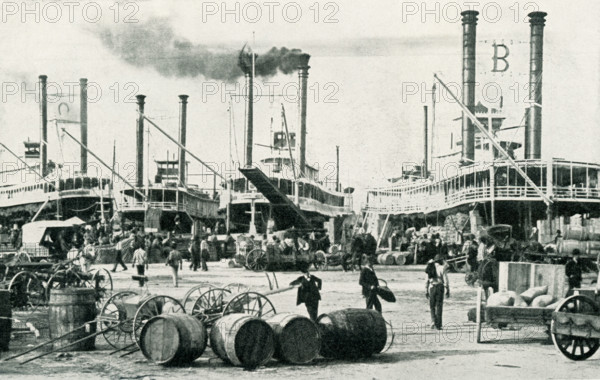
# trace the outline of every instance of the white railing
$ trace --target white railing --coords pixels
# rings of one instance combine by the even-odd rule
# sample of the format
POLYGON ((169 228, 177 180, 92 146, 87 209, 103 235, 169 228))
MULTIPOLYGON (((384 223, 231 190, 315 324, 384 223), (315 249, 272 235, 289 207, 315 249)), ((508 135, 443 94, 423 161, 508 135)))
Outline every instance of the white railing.
POLYGON ((201 201, 203 204, 202 208, 188 203, 166 202, 137 202, 124 201, 119 204, 120 211, 141 211, 145 210, 147 206, 151 208, 155 208, 168 211, 185 212, 189 213, 190 215, 201 216, 216 216, 218 209, 218 201, 207 199, 205 201, 201 201))
MULTIPOLYGON (((466 203, 490 201, 492 199, 489 185, 478 187, 469 187, 446 194, 426 188, 417 192, 389 192, 385 194, 381 192, 369 194, 369 202, 363 207, 368 211, 382 213, 403 213, 428 212, 450 208, 466 203)), ((600 189, 594 188, 580 188, 553 186, 553 198, 568 201, 600 201, 600 189)), ((499 201, 522 200, 543 200, 531 186, 495 186, 494 199, 499 201)), ((547 187, 541 185, 540 189, 547 194, 547 187)))

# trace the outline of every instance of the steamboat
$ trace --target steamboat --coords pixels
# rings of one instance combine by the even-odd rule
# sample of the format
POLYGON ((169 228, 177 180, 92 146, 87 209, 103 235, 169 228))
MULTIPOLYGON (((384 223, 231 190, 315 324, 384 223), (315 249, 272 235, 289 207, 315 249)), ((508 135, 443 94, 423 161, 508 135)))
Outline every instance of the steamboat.
MULTIPOLYGON (((462 13, 463 35, 462 102, 456 94, 455 101, 462 109, 460 150, 435 161, 428 156, 428 134, 432 127, 428 122, 429 108, 424 106, 424 159, 422 164, 405 168, 402 175, 389 180, 390 184, 368 189, 367 201, 362 210, 364 225, 382 241, 394 230, 405 230, 413 226, 417 230, 431 231, 430 226, 438 227, 446 241, 460 243, 463 233, 481 234, 487 227, 500 224, 510 225, 514 238, 524 241, 535 240, 542 245, 560 242, 554 249, 557 254, 568 255, 575 246, 590 257, 597 256, 599 235, 595 232, 600 226, 600 188, 599 184, 600 164, 596 162, 581 162, 560 158, 542 158, 542 82, 544 29, 546 12, 533 12, 529 14, 530 30, 529 107, 525 110, 523 143, 502 140, 496 137, 505 129, 502 124, 506 117, 502 108, 483 105, 475 99, 476 72, 475 59, 477 11, 466 11, 462 13), (460 154, 460 160, 452 159, 460 154)), ((436 83, 452 93, 438 76, 436 83)))
POLYGON ((75 124, 80 126, 82 144, 87 144, 87 79, 80 79, 80 96, 79 113, 67 112, 72 104, 57 102, 57 107, 61 114, 54 119, 48 119, 47 77, 42 74, 39 78, 40 106, 40 142, 24 141, 25 153, 20 155, 12 151, 4 143, 2 178, 0 185, 0 224, 5 226, 25 223, 34 219, 52 219, 61 220, 77 217, 85 221, 107 219, 112 215, 113 206, 110 179, 88 174, 87 150, 82 147, 78 169, 54 162, 48 159, 48 124, 53 121, 57 127, 61 124, 75 124))
MULTIPOLYGON (((283 104, 282 108, 282 130, 271 133, 271 150, 276 153, 261 159, 257 162, 253 162, 253 131, 254 127, 253 112, 254 97, 252 92, 254 77, 253 69, 245 69, 247 94, 245 163, 239 170, 243 177, 231 179, 221 198, 221 211, 227 213, 231 232, 255 234, 262 234, 292 228, 306 229, 319 228, 326 228, 337 242, 341 237, 344 219, 353 212, 352 188, 342 189, 337 175, 334 183, 320 177, 319 169, 308 164, 306 159, 307 105, 308 72, 310 55, 302 54, 298 68, 299 84, 298 110, 300 117, 298 132, 289 132, 283 104), (296 150, 296 138, 299 134, 299 146, 296 150)), ((336 168, 336 174, 339 170, 339 149, 336 168)))
POLYGON ((120 218, 126 222, 143 223, 146 232, 163 232, 167 231, 187 234, 196 232, 202 225, 214 227, 219 222, 217 193, 215 188, 212 196, 201 189, 196 185, 188 183, 186 153, 187 113, 188 95, 180 95, 179 120, 179 136, 176 141, 144 115, 145 95, 137 95, 137 103, 139 116, 136 127, 136 182, 128 188, 120 191, 117 201, 120 218), (166 160, 156 160, 157 172, 153 179, 148 177, 144 182, 144 146, 145 120, 151 126, 156 127, 179 147, 178 159, 169 159, 168 154, 166 160))

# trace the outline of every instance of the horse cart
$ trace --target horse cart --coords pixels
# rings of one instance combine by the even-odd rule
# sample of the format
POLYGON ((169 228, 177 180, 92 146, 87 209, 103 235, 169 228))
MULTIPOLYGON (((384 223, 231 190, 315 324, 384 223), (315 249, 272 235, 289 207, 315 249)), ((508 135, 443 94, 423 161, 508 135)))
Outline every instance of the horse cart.
POLYGON ((576 294, 564 300, 556 309, 552 314, 551 325, 551 334, 553 342, 556 348, 567 358, 575 361, 586 360, 595 354, 600 347, 600 295, 596 294, 594 290, 580 289, 575 291, 576 294))
POLYGON ((245 250, 239 249, 236 261, 248 269, 255 271, 295 270, 299 268, 312 266, 317 270, 324 270, 336 266, 342 266, 345 271, 352 268, 352 255, 345 252, 340 244, 331 245, 328 240, 320 239, 305 241, 300 238, 308 231, 297 229, 279 231, 273 234, 279 239, 278 243, 270 242, 265 247, 259 242, 244 245, 245 250))

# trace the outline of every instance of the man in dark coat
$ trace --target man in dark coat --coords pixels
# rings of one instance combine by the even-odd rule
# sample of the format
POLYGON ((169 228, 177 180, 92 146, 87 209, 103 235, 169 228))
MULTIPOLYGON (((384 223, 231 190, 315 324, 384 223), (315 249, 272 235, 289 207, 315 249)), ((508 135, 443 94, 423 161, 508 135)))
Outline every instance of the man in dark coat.
POLYGON ((575 288, 580 288, 582 280, 583 268, 580 258, 581 253, 579 249, 574 249, 572 252, 572 258, 567 263, 565 269, 565 275, 567 275, 569 288, 566 297, 573 295, 575 288))
POLYGON ((303 275, 290 283, 290 286, 300 285, 297 294, 297 306, 304 302, 311 320, 316 322, 318 315, 318 306, 321 299, 320 292, 322 285, 322 281, 317 277, 309 273, 309 265, 304 265, 300 268, 303 275))
MULTIPOLYGON (((364 252, 364 240, 361 232, 353 237, 351 244, 352 261, 351 268, 354 272, 354 266, 357 265, 361 268, 361 257, 364 252)), ((348 268, 344 268, 345 271, 348 268)))
POLYGON ((363 265, 359 279, 359 283, 362 287, 362 293, 365 298, 366 302, 366 309, 373 309, 373 307, 380 313, 382 313, 382 309, 381 304, 378 298, 377 291, 379 284, 377 276, 373 268, 373 258, 363 254, 363 265))

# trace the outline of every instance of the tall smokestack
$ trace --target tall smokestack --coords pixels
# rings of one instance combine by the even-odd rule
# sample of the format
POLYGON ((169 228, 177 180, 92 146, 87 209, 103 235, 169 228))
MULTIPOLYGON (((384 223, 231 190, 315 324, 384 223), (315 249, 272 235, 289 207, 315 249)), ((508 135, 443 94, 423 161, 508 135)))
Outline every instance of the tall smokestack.
POLYGON ((546 12, 534 12, 527 14, 530 18, 530 25, 531 29, 530 36, 530 64, 529 87, 530 95, 529 99, 531 103, 528 111, 528 115, 525 132, 525 159, 541 159, 542 119, 542 82, 543 60, 543 36, 546 12))
MULTIPOLYGON (((476 61, 476 28, 478 11, 470 10, 461 13, 462 17, 463 33, 463 67, 462 78, 463 82, 462 95, 462 100, 469 110, 473 112, 475 101, 476 61)), ((475 139, 474 124, 463 111, 462 120, 462 160, 465 165, 475 160, 475 139)))
POLYGON ((246 132, 246 154, 245 165, 248 166, 252 165, 253 159, 252 160, 253 138, 253 105, 254 101, 253 94, 253 79, 254 81, 252 70, 246 73, 247 98, 247 109, 246 132))
POLYGON ((300 96, 299 103, 300 131, 299 159, 300 173, 305 175, 306 159, 306 115, 307 107, 308 71, 310 68, 309 64, 310 55, 306 54, 302 54, 299 58, 300 61, 298 69, 299 81, 299 92, 300 96))
MULTIPOLYGON (((143 136, 144 134, 144 118, 138 113, 136 136, 136 166, 137 170, 136 175, 136 186, 141 189, 144 185, 143 179, 144 167, 143 161, 144 159, 144 152, 143 148, 144 140, 143 136)), ((138 111, 142 114, 144 113, 145 95, 137 95, 138 111)))
MULTIPOLYGON (((87 102, 87 78, 80 78, 80 124, 81 142, 84 146, 88 147, 88 125, 87 102)), ((82 146, 80 149, 80 155, 81 173, 87 173, 87 151, 82 146)))
MULTIPOLYGON (((187 103, 188 95, 179 95, 180 101, 180 121, 179 138, 179 142, 182 146, 186 146, 186 141, 187 107, 187 103)), ((185 150, 179 148, 179 162, 178 166, 179 182, 183 186, 185 183, 185 167, 186 163, 185 156, 185 150)))
POLYGON ((47 109, 47 75, 40 75, 39 78, 40 104, 40 172, 44 177, 47 173, 47 163, 48 159, 47 154, 47 142, 48 138, 47 133, 48 118, 47 109))
POLYGON ((425 105, 424 108, 424 156, 423 165, 422 176, 424 177, 428 177, 428 163, 429 165, 428 155, 428 106, 425 105))

